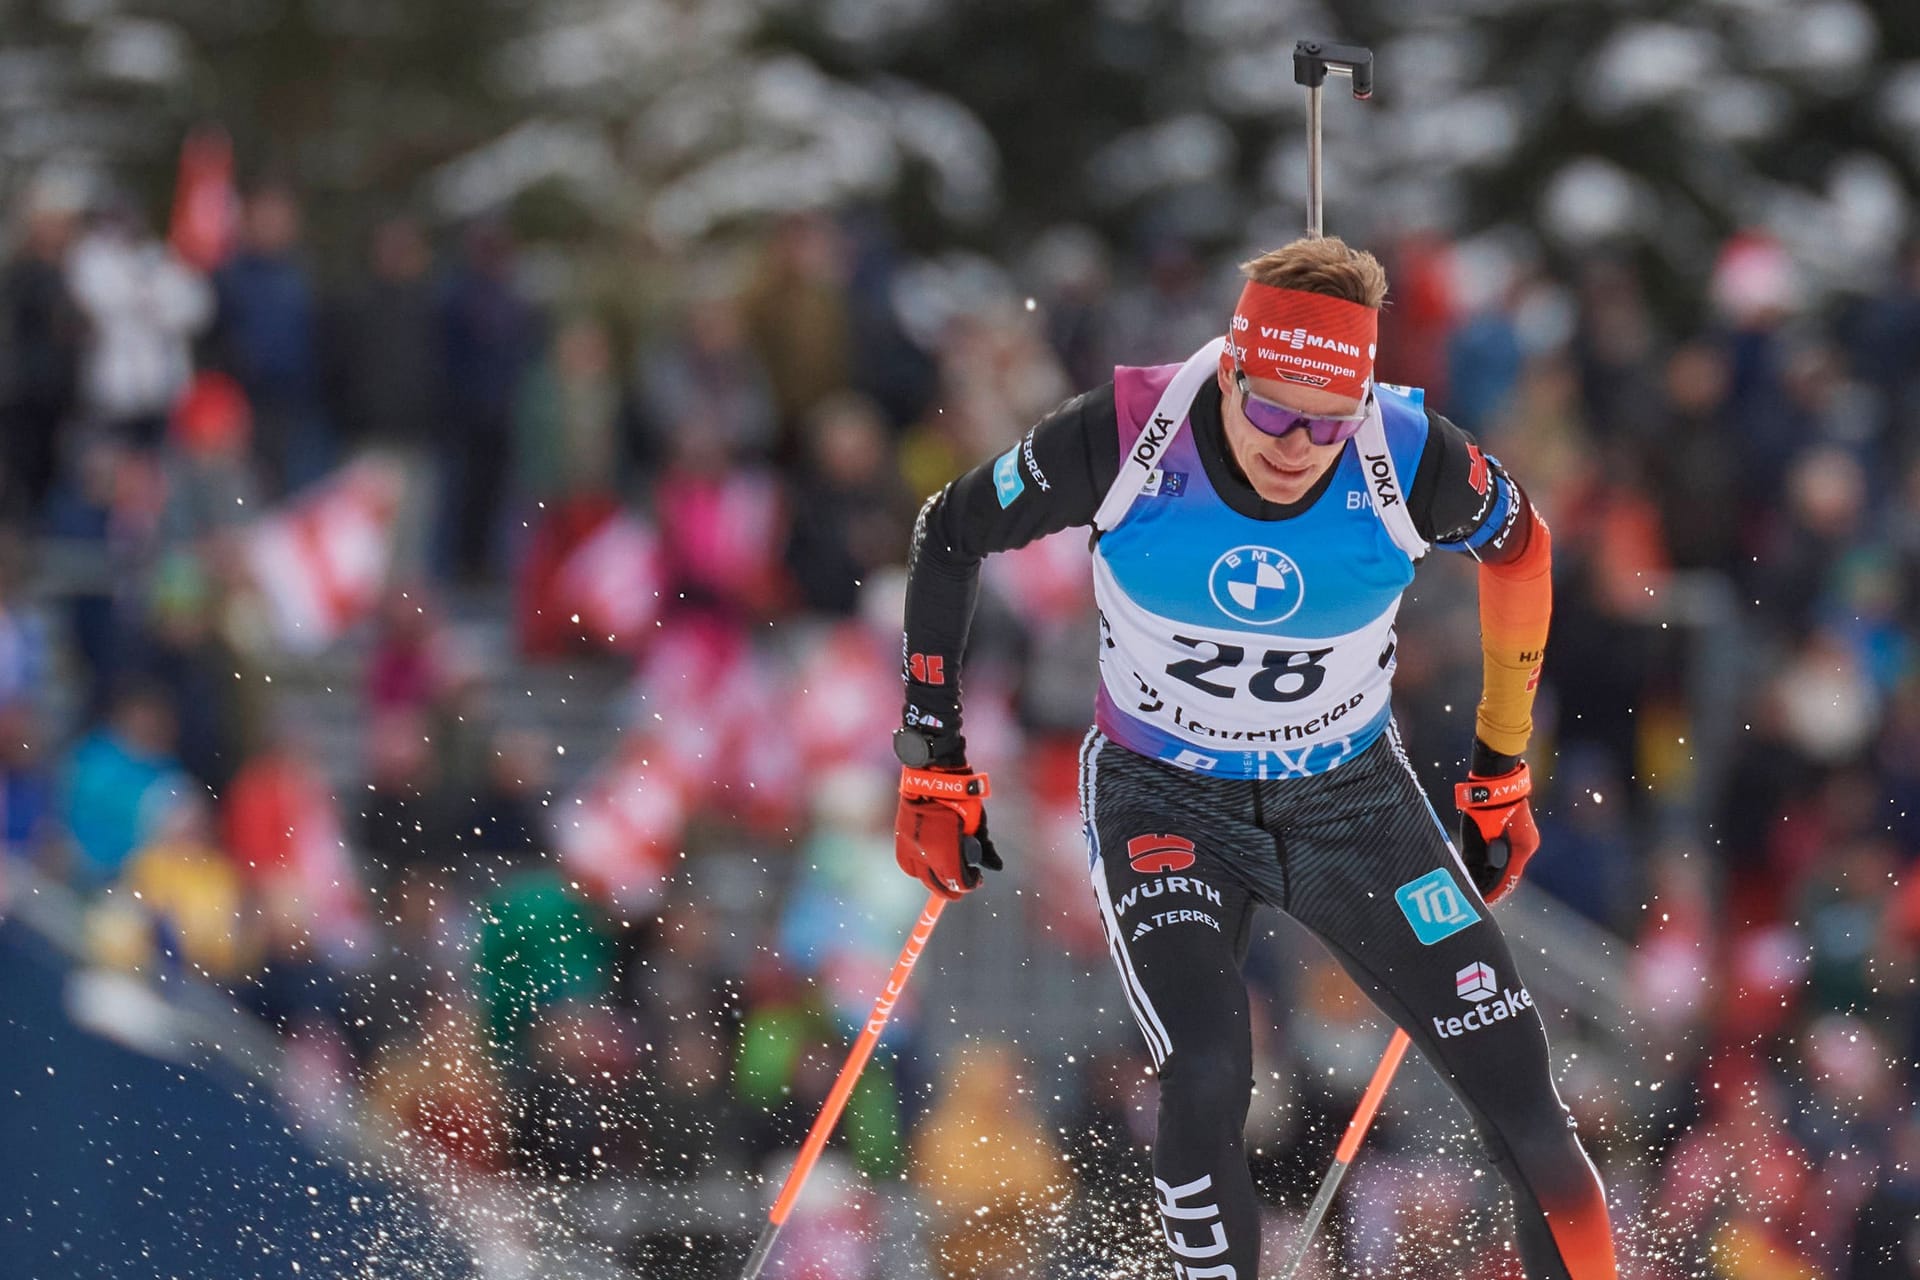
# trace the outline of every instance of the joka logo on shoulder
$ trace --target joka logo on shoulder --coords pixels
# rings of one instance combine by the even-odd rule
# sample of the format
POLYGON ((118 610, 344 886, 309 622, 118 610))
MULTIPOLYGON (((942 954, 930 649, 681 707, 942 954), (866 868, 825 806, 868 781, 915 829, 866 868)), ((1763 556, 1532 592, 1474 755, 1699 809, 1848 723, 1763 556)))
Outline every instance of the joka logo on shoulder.
POLYGON ((1225 553, 1216 561, 1209 574, 1209 590, 1215 604, 1232 619, 1261 626, 1279 622, 1292 615, 1302 604, 1304 593, 1299 567, 1286 554, 1270 548, 1244 545, 1225 553))
POLYGON ((1416 936, 1423 945, 1432 945, 1477 922, 1480 916, 1443 866, 1401 886, 1395 892, 1394 897, 1416 936))

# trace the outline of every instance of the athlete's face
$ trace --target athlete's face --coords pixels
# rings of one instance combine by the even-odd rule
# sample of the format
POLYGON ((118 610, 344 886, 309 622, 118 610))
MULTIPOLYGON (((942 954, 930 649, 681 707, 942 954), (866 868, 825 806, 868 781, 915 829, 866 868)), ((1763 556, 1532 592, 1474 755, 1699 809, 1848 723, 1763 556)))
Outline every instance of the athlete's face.
MULTIPOLYGON (((1234 458, 1256 492, 1267 501, 1283 504, 1301 500, 1346 448, 1346 441, 1317 446, 1304 428, 1276 437, 1261 431, 1247 419, 1241 395, 1231 375, 1223 372, 1218 375, 1223 394, 1222 413, 1225 434, 1234 458)), ((1363 401, 1275 380, 1248 377, 1248 390, 1261 398, 1308 415, 1342 417, 1359 413, 1363 401)))

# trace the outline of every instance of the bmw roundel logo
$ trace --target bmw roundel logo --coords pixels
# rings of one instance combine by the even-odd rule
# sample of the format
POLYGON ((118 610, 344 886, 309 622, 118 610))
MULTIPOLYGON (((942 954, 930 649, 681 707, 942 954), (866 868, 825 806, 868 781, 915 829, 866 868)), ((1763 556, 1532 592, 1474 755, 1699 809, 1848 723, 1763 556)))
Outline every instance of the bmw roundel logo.
POLYGON ((1239 622, 1262 625, 1280 622, 1292 615, 1303 603, 1303 586, 1299 568, 1286 554, 1267 547, 1244 546, 1228 551, 1216 561, 1210 573, 1209 588, 1212 599, 1222 612, 1239 622))

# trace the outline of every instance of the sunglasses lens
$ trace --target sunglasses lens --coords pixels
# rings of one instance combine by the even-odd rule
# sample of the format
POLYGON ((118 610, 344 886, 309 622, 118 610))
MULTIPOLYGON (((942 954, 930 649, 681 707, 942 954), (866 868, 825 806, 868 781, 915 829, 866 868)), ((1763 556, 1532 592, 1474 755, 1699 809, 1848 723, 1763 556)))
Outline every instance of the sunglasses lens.
POLYGON ((1310 420, 1294 412, 1248 396, 1243 403, 1247 418, 1256 428, 1269 435, 1282 436, 1310 420))
POLYGON ((1363 422, 1347 419, 1308 419, 1310 439, 1317 445, 1329 445, 1347 440, 1356 434, 1363 422))
POLYGON ((1355 435, 1365 420, 1364 414, 1354 418, 1337 417, 1325 418, 1306 415, 1262 399, 1250 392, 1243 375, 1239 383, 1244 414, 1250 423, 1265 434, 1280 437, 1304 426, 1315 445, 1328 445, 1345 441, 1355 435))

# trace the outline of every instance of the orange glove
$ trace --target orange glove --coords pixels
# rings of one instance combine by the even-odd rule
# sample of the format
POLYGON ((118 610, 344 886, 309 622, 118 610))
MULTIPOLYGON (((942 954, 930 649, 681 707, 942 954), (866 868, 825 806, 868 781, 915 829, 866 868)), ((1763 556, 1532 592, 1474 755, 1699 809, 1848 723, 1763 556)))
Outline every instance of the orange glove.
POLYGON ((900 786, 901 798, 896 817, 896 861, 903 872, 920 880, 932 891, 953 901, 981 884, 982 868, 1001 870, 1003 865, 987 833, 983 802, 991 794, 988 776, 963 767, 903 768, 900 786))
MULTIPOLYGON (((1539 836, 1530 808, 1530 772, 1522 761, 1515 768, 1490 775, 1471 768, 1466 782, 1456 784, 1456 807, 1462 812, 1459 847, 1462 859, 1485 900, 1491 904, 1507 894, 1521 878, 1527 863, 1539 847, 1539 836)), ((1481 753, 1476 750, 1476 766, 1481 753)))

